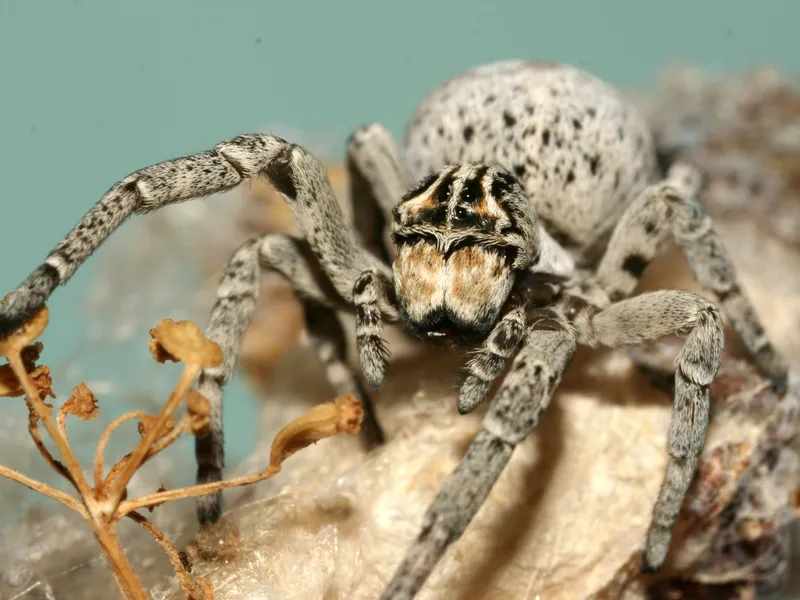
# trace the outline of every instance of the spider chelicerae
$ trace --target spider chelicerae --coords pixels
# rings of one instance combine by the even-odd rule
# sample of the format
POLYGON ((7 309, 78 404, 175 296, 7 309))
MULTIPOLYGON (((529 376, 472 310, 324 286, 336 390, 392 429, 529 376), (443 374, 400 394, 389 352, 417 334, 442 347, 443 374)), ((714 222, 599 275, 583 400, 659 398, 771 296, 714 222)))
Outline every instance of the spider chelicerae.
MULTIPOLYGON (((402 151, 380 123, 360 128, 347 142, 354 224, 346 223, 321 162, 303 148, 268 134, 241 135, 204 152, 143 168, 115 184, 0 308, 0 335, 8 335, 48 299, 128 216, 234 188, 258 175, 267 178, 288 202, 304 235, 299 239, 273 232, 241 244, 225 268, 205 334, 224 349, 224 365, 201 372, 196 388, 213 403, 211 427, 196 443, 199 483, 220 480, 223 466, 222 389, 230 377, 258 295, 261 272, 280 272, 292 285, 303 304, 308 335, 335 389, 361 398, 369 419, 365 430, 379 443, 383 437, 357 370, 347 363, 345 335, 336 312, 354 312, 360 371, 373 388, 382 386, 389 357, 381 335, 384 323, 402 324, 414 337, 474 347, 458 397, 458 412, 468 413, 486 398, 495 381, 505 373, 485 416, 483 427, 427 512, 421 530, 382 597, 412 599, 449 544, 458 539, 484 501, 517 446, 534 428, 579 345, 621 347, 681 333, 686 341, 676 360, 674 412, 668 436, 669 462, 646 541, 645 564, 655 570, 665 561, 673 526, 703 450, 709 415, 709 387, 720 364, 724 342, 723 320, 717 304, 687 291, 660 291, 631 296, 645 268, 671 237, 683 250, 698 282, 715 295, 750 356, 779 389, 785 387, 787 366, 768 339, 739 282, 729 256, 698 200, 701 177, 690 165, 674 164, 663 174, 652 137, 642 116, 617 91, 589 74, 569 66, 525 61, 507 61, 481 66, 446 82, 424 100, 410 123, 402 151)), ((197 512, 201 522, 217 521, 222 511, 218 494, 200 499, 197 512)))

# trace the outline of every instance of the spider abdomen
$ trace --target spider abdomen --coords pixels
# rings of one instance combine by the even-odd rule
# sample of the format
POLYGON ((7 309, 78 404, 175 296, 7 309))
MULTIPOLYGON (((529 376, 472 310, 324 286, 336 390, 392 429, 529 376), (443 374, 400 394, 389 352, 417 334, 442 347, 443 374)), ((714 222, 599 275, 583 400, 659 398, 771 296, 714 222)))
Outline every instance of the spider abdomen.
POLYGON ((516 175, 547 230, 567 248, 581 248, 589 244, 619 216, 639 191, 657 178, 654 142, 645 120, 635 107, 613 88, 595 77, 573 67, 522 61, 506 61, 479 67, 452 79, 432 92, 421 104, 410 124, 406 139, 406 158, 413 177, 421 179, 452 163, 498 163, 516 175))

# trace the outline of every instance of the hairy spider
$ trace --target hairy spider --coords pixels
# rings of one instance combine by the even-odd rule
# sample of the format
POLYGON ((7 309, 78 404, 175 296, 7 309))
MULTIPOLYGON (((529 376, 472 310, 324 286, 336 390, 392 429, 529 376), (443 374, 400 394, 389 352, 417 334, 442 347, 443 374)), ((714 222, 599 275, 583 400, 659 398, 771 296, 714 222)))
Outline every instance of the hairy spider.
MULTIPOLYGON (((464 532, 519 443, 533 430, 579 345, 619 347, 679 333, 686 343, 676 360, 675 407, 668 438, 669 462, 644 548, 647 568, 656 569, 664 562, 675 521, 704 446, 709 410, 708 387, 716 375, 724 345, 722 316, 714 303, 687 291, 661 291, 631 296, 644 269, 670 236, 681 246, 698 281, 715 295, 754 362, 782 389, 788 368, 767 337, 736 276, 735 269, 698 200, 700 177, 690 166, 677 164, 661 174, 652 137, 643 118, 617 91, 592 76, 568 66, 510 60, 476 68, 440 86, 422 103, 409 127, 403 153, 379 123, 360 128, 347 143, 355 226, 346 223, 321 163, 301 147, 267 134, 241 135, 202 153, 143 168, 113 186, 0 309, 0 335, 6 335, 30 316, 129 215, 233 188, 256 176, 265 176, 287 200, 303 233, 303 240, 273 233, 245 242, 233 255, 223 274, 206 333, 223 347, 225 364, 202 372, 197 387, 213 404, 210 432, 197 440, 198 482, 219 480, 224 462, 220 392, 230 377, 258 295, 261 270, 279 272, 292 284, 303 304, 309 336, 336 389, 356 394, 369 408, 369 400, 346 356, 345 336, 335 313, 340 310, 355 312, 358 356, 364 377, 376 389, 383 383, 388 357, 382 337, 383 322, 403 323, 410 335, 476 347, 458 396, 458 411, 467 414, 483 400, 495 380, 509 367, 474 441, 426 514, 422 529, 384 594, 384 598, 413 598, 447 547, 464 532), (385 243, 386 223, 391 223, 391 244, 385 243)), ((197 508, 201 522, 219 519, 221 500, 216 494, 202 499, 197 508)), ((373 419, 373 435, 381 436, 373 419)))

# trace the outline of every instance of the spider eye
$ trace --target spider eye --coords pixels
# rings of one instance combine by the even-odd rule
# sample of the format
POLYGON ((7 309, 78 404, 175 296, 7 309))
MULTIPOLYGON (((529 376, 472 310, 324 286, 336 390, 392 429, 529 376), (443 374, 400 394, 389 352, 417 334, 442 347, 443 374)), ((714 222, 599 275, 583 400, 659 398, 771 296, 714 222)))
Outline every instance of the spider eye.
POLYGON ((462 187, 460 201, 470 205, 475 204, 483 195, 483 189, 479 179, 475 178, 466 181, 462 187))
POLYGON ((455 209, 455 214, 456 218, 462 219, 468 216, 468 212, 465 208, 461 206, 457 206, 455 209))
POLYGON ((436 191, 436 195, 437 199, 440 203, 446 203, 449 199, 451 195, 452 189, 452 182, 448 180, 439 186, 436 191))

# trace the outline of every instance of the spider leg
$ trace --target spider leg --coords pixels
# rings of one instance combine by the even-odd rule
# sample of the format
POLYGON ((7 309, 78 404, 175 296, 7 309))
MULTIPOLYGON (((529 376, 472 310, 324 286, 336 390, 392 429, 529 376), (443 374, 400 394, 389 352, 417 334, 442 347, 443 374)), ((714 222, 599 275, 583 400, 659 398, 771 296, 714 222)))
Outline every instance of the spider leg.
POLYGON ((385 442, 384 433, 377 419, 373 404, 368 393, 347 360, 347 342, 344 330, 334 309, 312 300, 302 300, 306 326, 310 342, 325 369, 327 378, 338 395, 352 394, 360 401, 364 410, 364 417, 361 428, 361 438, 368 450, 385 442))
POLYGON ((654 510, 646 542, 645 555, 647 568, 653 571, 662 565, 669 547, 672 529, 694 475, 704 446, 709 420, 709 389, 721 362, 724 343, 724 329, 718 308, 711 302, 695 294, 683 291, 662 291, 643 294, 617 303, 597 313, 579 329, 579 342, 592 346, 619 347, 638 344, 678 333, 686 334, 685 343, 675 362, 674 409, 668 436, 669 463, 654 510))
MULTIPOLYGON (((132 214, 149 212, 170 204, 229 190, 256 176, 265 176, 286 199, 306 239, 337 292, 348 301, 352 299, 354 281, 366 270, 374 269, 390 278, 390 269, 358 245, 354 230, 347 225, 323 167, 319 160, 302 148, 277 137, 265 134, 245 134, 219 144, 209 151, 160 163, 135 172, 113 186, 49 255, 43 264, 20 285, 0 309, 0 336, 8 335, 28 319, 49 297, 57 286, 66 282, 83 262, 132 214)), ((400 316, 392 307, 385 307, 393 319, 400 316)))
POLYGON ((376 270, 371 269, 363 272, 356 282, 354 288, 353 302, 356 309, 356 344, 362 371, 369 384, 375 389, 379 389, 382 385, 387 367, 389 353, 382 337, 383 321, 382 315, 386 312, 385 305, 390 302, 389 294, 391 287, 388 281, 376 270))
POLYGON ((526 318, 524 308, 518 307, 508 312, 499 320, 476 353, 474 357, 467 365, 467 376, 460 387, 457 407, 460 414, 466 414, 472 411, 485 397, 494 382, 503 372, 509 360, 518 349, 524 338, 526 330, 526 318))
POLYGON ((347 359, 347 344, 345 332, 336 314, 337 310, 352 311, 355 303, 349 303, 340 297, 320 268, 317 260, 308 243, 285 235, 267 234, 261 238, 260 261, 262 268, 282 274, 293 286, 303 306, 304 318, 310 344, 325 369, 327 378, 338 395, 352 394, 360 401, 364 410, 364 417, 361 430, 362 439, 369 448, 384 442, 384 433, 377 420, 371 399, 347 359))
POLYGON ((357 231, 360 233, 364 247, 387 263, 392 259, 393 247, 388 237, 389 231, 387 225, 391 223, 393 209, 413 183, 402 159, 402 153, 389 132, 380 122, 359 127, 350 137, 347 144, 347 165, 350 182, 350 197, 353 209, 353 218, 357 231))
POLYGON ((725 247, 715 231, 710 217, 695 198, 699 185, 700 176, 694 168, 684 164, 677 164, 671 168, 666 181, 646 188, 626 212, 616 227, 597 272, 597 280, 614 301, 630 296, 648 263, 653 259, 666 235, 671 233, 682 249, 697 280, 702 286, 714 293, 747 351, 761 370, 772 379, 775 390, 785 390, 788 365, 769 339, 751 303, 738 280, 735 268, 725 247))
MULTIPOLYGON (((250 323, 259 292, 262 269, 279 273, 291 283, 296 293, 307 302, 337 306, 345 304, 324 275, 307 243, 282 234, 272 233, 246 241, 233 254, 223 270, 217 290, 216 297, 205 331, 207 337, 221 346, 224 359, 220 366, 204 369, 199 375, 197 388, 211 403, 210 424, 205 433, 196 436, 195 451, 198 468, 197 479, 198 484, 220 481, 224 465, 224 444, 222 410, 222 394, 224 386, 232 376, 239 353, 242 339, 250 323)), ((221 513, 221 492, 198 498, 198 518, 201 523, 217 521, 221 513)))
MULTIPOLYGON (((402 160, 402 154, 388 130, 378 122, 360 127, 350 136, 347 146, 347 166, 350 179, 350 192, 355 227, 360 234, 364 247, 388 264, 393 256, 393 246, 390 242, 388 225, 392 219, 392 211, 411 184, 411 178, 402 160)), ((374 268, 363 271, 354 288, 354 303, 356 307, 357 349, 362 370, 369 384, 377 390, 383 383, 387 366, 388 353, 381 335, 383 325, 381 316, 388 311, 382 305, 393 307, 391 278, 374 268)))
MULTIPOLYGON (((353 304, 339 295, 320 265, 309 243, 283 234, 271 233, 250 240, 241 245, 232 256, 223 271, 205 333, 208 338, 218 343, 223 351, 224 361, 219 367, 204 369, 198 377, 198 391, 209 399, 212 408, 210 424, 205 434, 196 436, 197 482, 201 484, 221 480, 224 463, 224 444, 222 414, 222 392, 233 373, 243 337, 250 324, 260 287, 261 271, 279 273, 290 283, 303 304, 310 341, 325 369, 329 380, 338 393, 353 393, 362 403, 366 415, 364 433, 372 441, 380 441, 383 433, 375 420, 371 402, 352 370, 346 363, 345 335, 335 313, 336 309, 353 310, 353 304)), ((221 513, 221 492, 198 498, 198 517, 201 523, 217 521, 221 513)))
POLYGON ((407 553, 381 598, 385 600, 408 600, 413 599, 448 546, 459 538, 481 506, 508 462, 515 447, 532 432, 575 352, 576 346, 572 331, 558 321, 539 320, 529 332, 526 342, 513 361, 512 368, 492 402, 483 423, 483 428, 475 437, 461 462, 445 483, 424 517, 421 531, 407 553))

